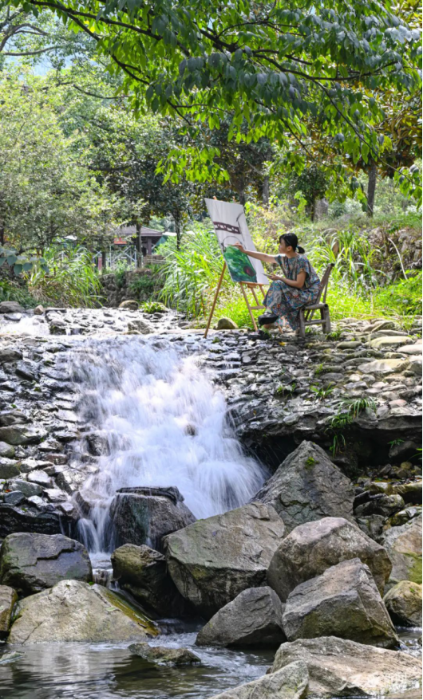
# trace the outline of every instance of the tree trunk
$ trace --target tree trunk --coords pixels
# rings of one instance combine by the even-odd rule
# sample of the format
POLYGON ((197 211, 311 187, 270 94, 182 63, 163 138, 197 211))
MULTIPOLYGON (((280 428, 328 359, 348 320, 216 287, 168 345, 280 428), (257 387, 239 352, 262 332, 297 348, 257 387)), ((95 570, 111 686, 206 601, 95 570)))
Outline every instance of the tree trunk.
POLYGON ((141 268, 142 266, 142 258, 143 260, 142 249, 141 228, 141 223, 140 225, 137 221, 136 226, 136 241, 135 241, 137 253, 137 268, 141 268))
POLYGON ((377 173, 376 168, 376 163, 371 159, 368 179, 367 202, 367 214, 369 217, 373 217, 374 209, 376 182, 377 173))
POLYGON ((312 222, 315 222, 316 218, 316 200, 314 197, 311 201, 310 205, 311 219, 312 222))
POLYGON ((266 175, 263 180, 262 193, 262 201, 264 206, 268 206, 269 202, 270 194, 270 184, 269 177, 270 176, 266 175))
POLYGON ((177 239, 177 250, 179 250, 180 249, 182 234, 181 219, 180 221, 179 215, 174 216, 175 228, 177 239))

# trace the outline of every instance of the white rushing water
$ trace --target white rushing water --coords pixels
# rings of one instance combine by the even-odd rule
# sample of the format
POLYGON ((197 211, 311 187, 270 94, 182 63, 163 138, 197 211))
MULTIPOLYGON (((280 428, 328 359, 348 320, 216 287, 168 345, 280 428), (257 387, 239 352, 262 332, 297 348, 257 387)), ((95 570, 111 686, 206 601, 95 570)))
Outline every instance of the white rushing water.
MULTIPOLYGON (((80 410, 84 419, 95 425, 107 442, 109 453, 99 457, 99 471, 88 478, 83 488, 101 496, 99 505, 91 510, 90 517, 81 522, 82 535, 91 550, 111 549, 104 536, 108 526, 108 508, 117 488, 140 486, 178 487, 188 507, 197 518, 208 517, 242 505, 250 499, 263 483, 265 475, 260 465, 253 459, 245 455, 226 417, 226 404, 222 393, 216 389, 192 357, 181 357, 169 341, 126 337, 85 342, 72 352, 71 359, 74 378, 78 381, 81 393, 80 410)), ((86 451, 83 441, 79 449, 86 451)))

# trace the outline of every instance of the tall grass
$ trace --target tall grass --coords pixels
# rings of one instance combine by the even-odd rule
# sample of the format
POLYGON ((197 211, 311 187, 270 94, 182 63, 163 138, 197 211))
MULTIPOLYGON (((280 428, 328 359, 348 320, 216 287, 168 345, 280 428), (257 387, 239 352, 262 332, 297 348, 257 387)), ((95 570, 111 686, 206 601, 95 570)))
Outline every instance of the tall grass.
POLYGON ((28 289, 33 298, 40 302, 69 307, 95 307, 100 305, 101 297, 101 283, 97 272, 92 262, 92 255, 85 247, 78 247, 65 253, 59 251, 55 248, 50 248, 45 251, 44 258, 48 267, 47 272, 40 264, 36 263, 28 274, 28 289))

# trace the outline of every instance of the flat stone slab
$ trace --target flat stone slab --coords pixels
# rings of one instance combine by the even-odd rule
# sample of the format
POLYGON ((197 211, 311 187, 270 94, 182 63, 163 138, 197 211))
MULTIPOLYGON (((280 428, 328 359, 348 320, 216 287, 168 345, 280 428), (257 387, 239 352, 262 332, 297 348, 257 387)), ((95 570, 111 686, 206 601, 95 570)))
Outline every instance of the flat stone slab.
POLYGON ((420 356, 422 352, 422 344, 420 343, 416 343, 414 344, 410 344, 402 346, 397 349, 399 353, 400 352, 409 355, 416 355, 420 356))
POLYGON ((408 365, 408 360, 400 359, 385 359, 381 360, 374 360, 359 366, 358 371, 364 374, 388 374, 405 370, 408 365))
POLYGON ((389 336, 384 336, 376 338, 370 341, 370 346, 374 348, 379 349, 388 346, 396 345, 400 345, 407 342, 411 340, 410 336, 395 336, 387 335, 389 336))

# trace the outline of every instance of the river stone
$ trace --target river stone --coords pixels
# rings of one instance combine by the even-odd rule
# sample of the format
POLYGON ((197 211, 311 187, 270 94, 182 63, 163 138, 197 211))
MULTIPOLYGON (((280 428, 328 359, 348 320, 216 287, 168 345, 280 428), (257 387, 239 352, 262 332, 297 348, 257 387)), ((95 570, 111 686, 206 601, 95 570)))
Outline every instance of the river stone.
POLYGON ((14 490, 19 491, 26 497, 31 497, 37 495, 41 495, 43 490, 39 484, 29 482, 23 479, 15 479, 9 482, 9 488, 14 490))
POLYGON ((18 302, 14 301, 4 301, 0 302, 0 314, 13 313, 23 313, 25 310, 18 302))
POLYGON ((357 558, 343 562, 327 569, 324 573, 297 586, 288 597, 283 617, 283 628, 289 641, 333 635, 367 644, 375 644, 390 648, 396 646, 399 642, 385 606, 381 598, 369 568, 357 558))
POLYGON ((4 457, 0 457, 0 479, 5 480, 10 479, 16 477, 20 475, 19 463, 15 460, 4 457))
POLYGON ((58 511, 49 503, 45 508, 39 508, 27 501, 24 508, 20 505, 16 506, 9 503, 0 502, 0 538, 3 538, 12 533, 22 533, 24 532, 46 534, 60 534, 64 531, 69 533, 75 531, 75 522, 72 516, 58 511))
POLYGON ((406 653, 393 651, 331 636, 308 640, 299 640, 282 644, 276 654, 271 673, 275 673, 296 661, 302 661, 307 665, 309 676, 309 684, 307 696, 311 698, 384 697, 388 695, 395 698, 407 691, 421 687, 421 660, 406 653))
POLYGON ((108 589, 97 585, 91 586, 84 582, 71 580, 65 580, 48 589, 24 599, 18 605, 8 640, 9 644, 33 644, 41 642, 111 642, 116 643, 146 638, 147 635, 157 635, 157 629, 147 618, 132 609, 127 602, 108 589))
POLYGON ((403 499, 406 504, 422 504, 422 481, 421 481, 409 482, 402 484, 398 484, 393 486, 392 491, 395 494, 399 494, 403 499))
POLYGON ((82 544, 61 534, 51 535, 32 533, 15 533, 7 536, 4 541, 0 553, 0 580, 2 584, 11 586, 17 590, 20 595, 26 596, 51 587, 61 580, 68 579, 91 581, 92 577, 91 563, 87 551, 82 544))
POLYGON ((13 458, 15 454, 15 448, 11 445, 8 444, 4 442, 0 442, 0 458, 13 458))
POLYGON ((307 665, 300 660, 289 664, 279 671, 265 675, 256 680, 246 684, 229 689, 218 695, 212 696, 213 698, 254 699, 271 699, 288 700, 292 698, 304 698, 308 697, 307 690, 309 679, 307 665))
POLYGON ((414 582, 403 580, 391 588, 385 596, 384 601, 390 615, 395 624, 416 627, 422 627, 422 586, 414 582))
POLYGON ((234 330, 238 328, 238 325, 231 319, 227 317, 221 317, 217 322, 216 330, 234 330))
POLYGON ((183 497, 176 487, 162 488, 135 487, 119 489, 112 502, 110 512, 118 538, 120 544, 130 543, 139 545, 147 543, 160 550, 163 536, 185 527, 195 521, 195 517, 183 502, 183 497))
POLYGON ((151 646, 146 642, 131 644, 128 650, 133 654, 142 658, 147 662, 161 665, 176 666, 182 666, 202 663, 200 657, 191 651, 185 648, 173 648, 157 646, 151 646))
POLYGON ((140 334, 144 335, 151 334, 154 330, 154 326, 143 318, 136 318, 128 322, 128 330, 140 334))
POLYGON ((318 520, 326 516, 337 516, 353 520, 354 487, 352 483, 330 460, 322 449, 317 445, 308 441, 303 441, 299 447, 284 460, 275 473, 258 492, 253 499, 273 506, 280 515, 289 531, 306 522, 318 520))
POLYGON ((369 344, 372 347, 378 349, 382 349, 389 346, 402 345, 406 343, 411 340, 410 336, 405 335, 397 336, 386 335, 376 338, 372 339, 369 344))
POLYGON ((383 544, 387 552, 392 563, 392 571, 390 577, 390 581, 396 583, 401 580, 407 580, 421 584, 422 580, 422 515, 413 519, 404 525, 388 529, 383 540, 383 544))
POLYGON ((204 519, 166 537, 164 541, 170 573, 180 593, 195 606, 198 611, 208 618, 246 589, 265 585, 267 569, 273 554, 284 535, 285 528, 284 523, 272 507, 261 503, 252 503, 223 514, 204 519))
POLYGON ((409 363, 409 360, 397 359, 385 359, 381 360, 374 360, 358 366, 357 370, 363 374, 388 374, 396 372, 400 372, 406 369, 409 363))
POLYGON ((43 426, 27 425, 20 425, 17 424, 13 425, 0 427, 0 440, 14 446, 30 444, 37 444, 46 438, 48 434, 46 430, 43 426))
POLYGON ((0 363, 12 362, 19 360, 23 358, 22 352, 12 345, 7 346, 0 347, 0 363))
POLYGON ((422 373, 422 360, 421 356, 415 357, 417 356, 411 356, 410 359, 410 363, 408 366, 408 370, 418 377, 421 377, 422 373))
POLYGON ((283 605, 274 591, 268 586, 244 590, 232 601, 219 610, 201 630, 197 636, 196 644, 200 646, 221 646, 228 647, 232 646, 243 647, 251 646, 256 647, 277 647, 286 640, 282 625, 283 605))
POLYGON ((422 345, 421 343, 417 344, 418 343, 410 345, 408 344, 401 347, 397 348, 397 351, 408 355, 417 355, 422 352, 422 345))
POLYGON ((0 639, 6 637, 10 627, 13 609, 18 599, 17 592, 12 588, 5 585, 0 585, 0 639))
POLYGON ((358 558, 370 568, 380 593, 383 593, 385 583, 388 579, 392 566, 386 550, 361 531, 358 527, 342 518, 324 518, 317 521, 298 526, 282 541, 275 553, 270 564, 267 577, 269 584, 278 594, 282 601, 286 600, 290 592, 301 583, 321 574, 329 568, 343 561, 358 558))
POLYGON ((131 544, 125 544, 114 551, 111 558, 113 569, 113 578, 118 582, 120 587, 130 593, 145 606, 162 616, 180 616, 186 613, 188 606, 178 591, 167 570, 167 565, 165 556, 145 545, 138 546, 131 544))
POLYGON ((120 303, 118 308, 122 309, 131 310, 138 310, 139 306, 139 302, 136 300, 125 300, 120 303))

